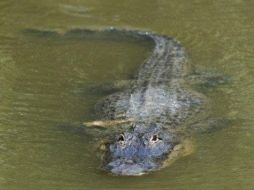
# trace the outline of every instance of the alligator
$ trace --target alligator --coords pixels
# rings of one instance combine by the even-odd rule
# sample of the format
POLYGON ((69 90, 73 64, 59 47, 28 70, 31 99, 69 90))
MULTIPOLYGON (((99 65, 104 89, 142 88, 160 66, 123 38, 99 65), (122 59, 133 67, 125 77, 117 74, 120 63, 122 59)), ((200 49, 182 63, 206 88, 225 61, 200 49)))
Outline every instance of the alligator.
POLYGON ((204 95, 192 90, 187 84, 186 79, 189 69, 187 56, 181 44, 174 38, 150 32, 135 30, 120 29, 110 28, 99 32, 109 32, 115 35, 123 35, 135 38, 142 38, 147 40, 151 40, 154 44, 154 48, 150 55, 140 67, 135 77, 128 83, 127 87, 106 97, 97 103, 95 107, 96 112, 100 118, 100 120, 84 123, 85 126, 93 126, 114 127, 120 129, 115 132, 115 136, 103 144, 104 154, 102 164, 103 169, 115 175, 129 175, 133 176, 145 174, 159 169, 168 165, 181 156, 192 153, 192 145, 184 131, 189 120, 194 120, 195 115, 201 110, 206 99, 204 95))
MULTIPOLYGON (((87 38, 97 36, 102 34, 111 38, 117 39, 122 37, 126 37, 136 39, 148 40, 154 43, 154 48, 149 56, 140 67, 134 78, 126 82, 126 87, 107 96, 96 104, 95 109, 99 119, 95 121, 87 122, 83 122, 86 127, 96 126, 105 127, 112 130, 113 135, 101 146, 103 150, 102 165, 102 169, 116 175, 120 175, 135 176, 149 173, 165 167, 181 156, 189 154, 192 150, 188 135, 184 132, 192 127, 191 123, 195 121, 206 100, 204 95, 193 90, 188 84, 186 77, 190 71, 188 59, 184 49, 181 45, 175 38, 150 32, 128 29, 107 28, 100 30, 74 29, 66 32, 60 35, 64 37, 79 35, 78 36, 87 38)), ((45 36, 59 36, 59 32, 30 30, 33 34, 45 36)))

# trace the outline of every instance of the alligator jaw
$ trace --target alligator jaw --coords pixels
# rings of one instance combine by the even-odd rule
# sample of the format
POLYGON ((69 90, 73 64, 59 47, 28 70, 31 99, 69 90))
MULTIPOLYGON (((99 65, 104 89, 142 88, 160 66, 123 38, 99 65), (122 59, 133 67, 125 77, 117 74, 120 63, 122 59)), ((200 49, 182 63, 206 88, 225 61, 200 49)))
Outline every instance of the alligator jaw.
POLYGON ((149 172, 157 170, 160 168, 159 165, 151 160, 147 159, 141 162, 137 163, 133 162, 133 160, 119 159, 116 160, 111 162, 106 165, 104 169, 108 171, 114 175, 123 176, 140 176, 148 173, 149 172))

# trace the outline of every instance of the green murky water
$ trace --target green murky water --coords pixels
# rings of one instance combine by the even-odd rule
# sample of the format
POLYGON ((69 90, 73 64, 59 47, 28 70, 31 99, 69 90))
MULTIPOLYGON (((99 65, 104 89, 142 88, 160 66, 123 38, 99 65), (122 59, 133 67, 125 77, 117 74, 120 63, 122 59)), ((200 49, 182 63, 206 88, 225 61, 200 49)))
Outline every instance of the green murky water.
MULTIPOLYGON (((57 189, 61 190, 102 189, 135 189, 214 190, 254 189, 254 122, 253 118, 254 110, 254 2, 249 0, 222 0, 218 1, 206 0, 150 0, 142 1, 124 0, 120 1, 112 0, 75 0, 35 1, 1 0, 0 5, 0 190, 36 190, 57 189), (196 142, 196 151, 190 156, 180 159, 168 168, 143 177, 113 177, 97 169, 100 162, 94 151, 94 140, 81 132, 56 127, 60 124, 76 123, 93 118, 90 111, 94 104, 103 95, 87 93, 86 84, 128 78, 145 58, 150 49, 145 45, 132 42, 101 41, 59 40, 31 38, 20 33, 24 28, 57 29, 62 31, 72 28, 101 28, 110 26, 127 27, 153 31, 175 37, 180 41, 186 49, 195 68, 214 70, 231 77, 231 83, 205 91, 213 106, 211 116, 216 117, 229 118, 235 121, 228 124, 226 128, 214 132, 197 135, 196 142)), ((215 124, 223 127, 223 123, 215 124)))

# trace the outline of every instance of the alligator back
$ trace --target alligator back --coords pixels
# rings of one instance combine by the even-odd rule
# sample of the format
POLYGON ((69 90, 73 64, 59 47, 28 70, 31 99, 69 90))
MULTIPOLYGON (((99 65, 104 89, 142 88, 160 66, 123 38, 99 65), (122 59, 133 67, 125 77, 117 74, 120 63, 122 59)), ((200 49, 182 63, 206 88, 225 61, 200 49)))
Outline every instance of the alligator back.
POLYGON ((131 119, 137 122, 162 124, 173 127, 179 124, 199 110, 199 106, 202 100, 201 95, 187 88, 184 79, 187 72, 187 61, 185 52, 181 45, 173 38, 153 33, 133 30, 125 30, 111 29, 106 32, 118 33, 136 38, 145 38, 154 42, 155 46, 151 54, 140 67, 138 72, 130 89, 110 95, 103 100, 97 105, 97 109, 103 119, 109 119, 113 120, 120 119, 131 119))

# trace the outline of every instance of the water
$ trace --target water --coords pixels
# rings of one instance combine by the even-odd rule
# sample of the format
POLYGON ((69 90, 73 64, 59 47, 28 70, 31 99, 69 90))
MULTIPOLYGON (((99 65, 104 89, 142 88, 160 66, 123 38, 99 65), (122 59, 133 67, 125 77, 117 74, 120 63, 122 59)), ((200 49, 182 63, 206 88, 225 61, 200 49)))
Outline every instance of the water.
POLYGON ((254 188, 254 150, 254 130, 253 126, 254 88, 254 36, 254 2, 247 0, 223 0, 219 1, 205 0, 174 0, 138 1, 124 0, 120 2, 115 0, 102 1, 86 0, 25 1, 9 0, 1 0, 0 5, 0 150, 0 190, 69 189, 75 190, 92 189, 172 189, 177 190, 190 189, 215 189, 246 190, 254 188), (100 161, 95 153, 96 141, 81 131, 58 127, 62 124, 78 123, 93 117, 91 110, 96 101, 102 97, 101 93, 95 94, 87 93, 86 84, 115 80, 126 79, 138 68, 151 49, 147 44, 124 41, 92 41, 41 39, 22 35, 20 31, 26 28, 55 29, 62 31, 72 28, 101 28, 110 26, 137 28, 176 37, 186 49, 193 65, 198 70, 211 70, 231 77, 229 84, 210 89, 202 89, 209 98, 212 105, 211 118, 227 118, 233 121, 228 123, 218 122, 213 125, 222 129, 195 135, 195 151, 192 155, 180 159, 171 166, 160 171, 141 177, 113 177, 98 169, 100 161))

